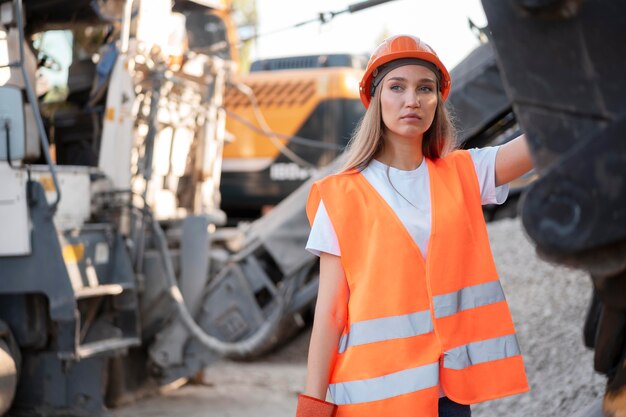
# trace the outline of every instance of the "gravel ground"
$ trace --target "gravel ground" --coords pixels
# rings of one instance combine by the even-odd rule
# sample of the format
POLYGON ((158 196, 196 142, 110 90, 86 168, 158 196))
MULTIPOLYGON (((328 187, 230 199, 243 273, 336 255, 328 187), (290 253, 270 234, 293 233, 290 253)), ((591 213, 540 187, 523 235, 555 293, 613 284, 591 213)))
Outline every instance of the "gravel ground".
POLYGON ((536 256, 534 248, 526 236, 519 219, 505 219, 488 225, 489 235, 496 264, 512 313, 524 358, 531 389, 528 393, 478 405, 473 408, 475 417, 499 416, 518 417, 536 416, 568 417, 601 397, 604 390, 605 378, 593 371, 593 352, 584 347, 582 329, 591 293, 591 281, 586 273, 542 261, 536 256))
MULTIPOLYGON (((545 262, 538 259, 518 219, 503 219, 488 225, 493 252, 516 326, 531 387, 528 393, 473 406, 473 417, 571 417, 577 412, 600 399, 604 390, 605 378, 593 372, 593 353, 584 347, 582 339, 582 327, 591 290, 591 282, 585 273, 545 262)), ((188 417, 294 417, 297 394, 303 389, 306 373, 306 361, 310 332, 308 328, 284 348, 258 361, 247 363, 222 361, 207 369, 204 376, 205 385, 189 385, 161 396, 134 404, 115 411, 114 417, 148 416, 163 417, 184 415, 188 417)))

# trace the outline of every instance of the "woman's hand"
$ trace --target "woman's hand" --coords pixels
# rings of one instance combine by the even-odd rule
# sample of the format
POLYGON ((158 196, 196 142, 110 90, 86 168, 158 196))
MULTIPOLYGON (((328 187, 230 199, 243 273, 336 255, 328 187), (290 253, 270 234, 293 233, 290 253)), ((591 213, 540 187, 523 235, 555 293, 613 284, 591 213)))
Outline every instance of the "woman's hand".
POLYGON ((296 411, 296 417, 336 417, 338 406, 332 403, 302 394, 299 394, 296 411))
POLYGON ((525 135, 521 135, 516 138, 500 146, 496 155, 495 170, 495 182, 496 187, 513 181, 533 168, 533 164, 525 135))

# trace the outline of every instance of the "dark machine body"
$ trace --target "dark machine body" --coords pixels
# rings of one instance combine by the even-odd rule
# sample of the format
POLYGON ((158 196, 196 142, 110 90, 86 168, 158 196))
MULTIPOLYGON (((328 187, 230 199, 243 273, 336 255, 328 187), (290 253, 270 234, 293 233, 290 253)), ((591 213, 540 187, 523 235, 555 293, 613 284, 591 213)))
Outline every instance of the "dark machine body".
POLYGON ((626 46, 625 3, 608 0, 581 1, 573 0, 483 0, 484 6, 503 79, 517 118, 528 138, 539 179, 528 188, 521 203, 521 215, 525 229, 536 244, 539 254, 547 259, 588 271, 592 279, 594 291, 584 331, 586 345, 595 350, 595 369, 607 376, 608 383, 603 405, 604 416, 616 416, 624 414, 626 401, 626 145, 624 138, 626 130, 626 46))

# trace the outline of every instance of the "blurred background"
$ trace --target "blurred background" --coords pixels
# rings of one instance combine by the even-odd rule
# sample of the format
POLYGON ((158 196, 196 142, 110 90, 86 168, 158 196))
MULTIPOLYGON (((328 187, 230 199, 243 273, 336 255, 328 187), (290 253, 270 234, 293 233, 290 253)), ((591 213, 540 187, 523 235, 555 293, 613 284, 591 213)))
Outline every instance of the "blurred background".
POLYGON ((299 1, 255 0, 0 0, 0 335, 0 415, 21 416, 187 415, 248 417, 294 415, 297 396, 304 387, 307 351, 319 277, 319 259, 303 250, 310 230, 304 207, 311 182, 331 172, 364 112, 357 87, 371 52, 385 37, 400 33, 416 35, 435 49, 452 76, 452 89, 446 105, 455 120, 458 148, 498 146, 526 132, 536 168, 511 184, 507 202, 482 208, 496 262, 514 316, 532 392, 475 406, 474 415, 587 417, 622 416, 626 380, 624 214, 624 103, 626 55, 622 5, 606 0, 587 2, 575 0, 438 0, 299 1))

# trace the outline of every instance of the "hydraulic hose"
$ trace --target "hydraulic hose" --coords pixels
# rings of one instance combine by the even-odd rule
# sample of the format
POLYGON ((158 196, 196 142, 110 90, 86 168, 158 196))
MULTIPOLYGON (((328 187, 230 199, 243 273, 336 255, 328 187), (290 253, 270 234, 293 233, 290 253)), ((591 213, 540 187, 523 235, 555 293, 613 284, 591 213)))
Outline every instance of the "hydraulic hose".
POLYGON ((149 216, 152 230, 154 234, 156 244, 162 260, 168 287, 168 292, 176 304, 182 322, 189 332, 204 346, 222 356, 235 357, 245 357, 250 356, 261 350, 270 340, 275 333, 285 310, 285 301, 280 297, 275 297, 277 305, 268 318, 253 335, 246 339, 235 342, 226 342, 207 333, 196 323, 188 309, 176 281, 174 270, 168 251, 165 234, 157 220, 149 216))

